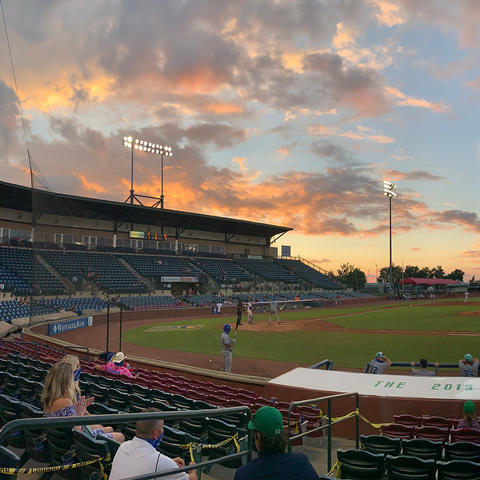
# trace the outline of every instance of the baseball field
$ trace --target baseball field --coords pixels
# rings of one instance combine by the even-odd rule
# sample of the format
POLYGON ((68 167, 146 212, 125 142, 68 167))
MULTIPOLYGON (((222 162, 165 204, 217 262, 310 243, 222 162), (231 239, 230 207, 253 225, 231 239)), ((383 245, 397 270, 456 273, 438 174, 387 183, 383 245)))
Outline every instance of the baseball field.
MULTIPOLYGON (((349 308, 343 307, 280 311, 281 325, 268 325, 268 313, 255 313, 254 325, 249 325, 245 315, 236 335, 237 341, 234 350, 234 358, 255 359, 310 365, 326 358, 335 361, 335 369, 350 368, 361 370, 377 351, 382 351, 393 361, 411 361, 423 357, 431 361, 456 362, 467 352, 476 356, 480 355, 480 300, 473 299, 468 303, 453 299, 415 301, 410 303, 388 303, 349 308)), ((196 353, 217 358, 220 354, 220 336, 224 322, 230 322, 234 328, 236 317, 215 317, 184 319, 138 326, 127 330, 124 335, 125 342, 131 345, 196 353)))

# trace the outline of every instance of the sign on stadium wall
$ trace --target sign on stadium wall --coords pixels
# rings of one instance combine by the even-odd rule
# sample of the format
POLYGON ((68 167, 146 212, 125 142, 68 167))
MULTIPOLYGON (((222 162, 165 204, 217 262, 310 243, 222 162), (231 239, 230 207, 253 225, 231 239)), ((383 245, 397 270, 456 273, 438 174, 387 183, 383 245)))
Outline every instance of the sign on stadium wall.
POLYGON ((69 331, 80 328, 92 326, 93 322, 93 317, 85 317, 59 322, 53 322, 48 325, 48 335, 51 336, 69 331))
POLYGON ((179 282, 186 283, 198 283, 198 277, 190 276, 161 276, 161 282, 168 283, 181 283, 179 282))
POLYGON ((361 395, 388 397, 463 400, 467 399, 480 400, 480 377, 447 377, 435 376, 431 377, 402 375, 393 375, 383 374, 379 375, 337 371, 316 370, 305 368, 297 368, 269 381, 269 383, 274 384, 321 391, 340 393, 357 392, 361 395))

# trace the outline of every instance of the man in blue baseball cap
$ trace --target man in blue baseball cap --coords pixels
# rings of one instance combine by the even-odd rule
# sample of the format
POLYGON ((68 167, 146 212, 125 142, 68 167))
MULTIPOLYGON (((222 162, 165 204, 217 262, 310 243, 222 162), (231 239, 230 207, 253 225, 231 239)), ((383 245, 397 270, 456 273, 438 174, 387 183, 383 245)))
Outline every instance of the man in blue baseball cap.
POLYGON ((227 373, 231 373, 232 361, 232 354, 233 346, 236 342, 236 338, 231 339, 229 335, 231 329, 231 325, 227 323, 223 328, 223 332, 221 336, 221 340, 223 360, 223 371, 227 373))
POLYGON ((318 476, 307 457, 303 454, 285 453, 287 441, 283 426, 283 420, 281 412, 273 406, 263 406, 257 410, 253 421, 248 422, 248 429, 253 432, 258 453, 258 458, 238 468, 235 474, 234 480, 294 480, 298 479, 307 480, 319 480, 318 476))

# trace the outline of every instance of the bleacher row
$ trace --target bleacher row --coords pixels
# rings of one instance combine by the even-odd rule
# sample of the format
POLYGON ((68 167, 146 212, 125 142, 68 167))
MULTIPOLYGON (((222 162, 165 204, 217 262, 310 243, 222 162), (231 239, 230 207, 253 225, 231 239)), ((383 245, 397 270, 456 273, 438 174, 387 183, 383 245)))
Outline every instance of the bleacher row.
MULTIPOLYGON (((233 305, 238 301, 247 302, 251 300, 255 302, 268 302, 274 299, 280 302, 297 298, 304 301, 315 300, 328 304, 337 301, 337 294, 326 292, 310 292, 300 294, 289 292, 272 295, 263 293, 242 293, 227 297, 221 297, 211 294, 196 294, 183 297, 176 297, 169 295, 153 295, 120 297, 121 303, 133 310, 155 310, 175 308, 202 307, 215 305, 219 301, 226 301, 233 305)), ((11 323, 13 319, 72 311, 78 313, 104 310, 107 306, 107 302, 97 297, 58 297, 54 298, 35 299, 33 304, 25 303, 18 300, 0 300, 0 320, 11 323)), ((344 292, 340 297, 341 300, 363 298, 364 294, 348 292, 344 292)), ((254 311, 266 311, 268 306, 254 306, 254 311)))
POLYGON ((352 479, 373 479, 406 480, 410 479, 435 480, 475 480, 480 478, 480 431, 472 428, 457 428, 459 419, 431 416, 394 415, 394 423, 381 426, 382 435, 360 435, 362 450, 337 450, 337 457, 340 474, 339 478, 352 479))
POLYGON ((40 250, 12 247, 0 247, 0 284, 4 284, 4 290, 13 292, 20 295, 29 293, 32 287, 37 294, 61 294, 66 292, 65 286, 55 274, 74 285, 84 280, 93 283, 105 292, 126 293, 141 293, 147 291, 147 287, 142 278, 159 281, 164 277, 179 276, 210 277, 219 283, 229 283, 252 282, 258 280, 296 284, 301 283, 332 290, 341 286, 325 275, 297 260, 233 259, 140 254, 118 254, 78 251, 40 250))
MULTIPOLYGON (((117 414, 139 412, 149 407, 154 407, 162 411, 212 409, 222 406, 247 405, 254 412, 263 405, 274 405, 282 411, 285 419, 289 404, 270 399, 262 398, 256 391, 233 388, 228 386, 140 368, 132 369, 136 379, 106 373, 102 375, 95 369, 96 363, 82 359, 81 363, 82 371, 79 383, 83 394, 95 397, 95 401, 89 408, 90 414, 117 414)), ((43 381, 52 364, 61 359, 63 352, 48 346, 15 340, 8 341, 2 340, 0 344, 0 420, 2 426, 14 419, 44 417, 40 397, 43 387, 43 381)), ((104 457, 107 449, 112 457, 118 447, 117 442, 98 436, 96 440, 89 438, 88 433, 56 428, 40 432, 16 431, 8 438, 7 446, 25 450, 14 467, 22 465, 29 459, 53 465, 61 465, 74 448, 79 462, 88 459, 94 454, 104 457)), ((159 447, 159 451, 171 457, 186 458, 189 452, 184 447, 192 442, 201 445, 215 445, 235 437, 241 445, 246 445, 246 424, 248 420, 245 414, 236 414, 217 418, 188 418, 178 421, 167 421, 164 430, 164 437, 159 447)), ((314 407, 301 407, 291 415, 294 428, 298 427, 301 418, 314 426, 318 426, 320 411, 314 407)), ((208 458, 217 458, 235 450, 232 442, 207 451, 208 458)), ((120 427, 127 440, 135 435, 135 425, 123 423, 120 427)), ((0 450, 0 465, 6 459, 15 459, 15 455, 4 446, 0 450)), ((237 468, 240 464, 238 460, 223 464, 227 467, 237 468)), ((98 465, 85 470, 89 475, 98 465)))

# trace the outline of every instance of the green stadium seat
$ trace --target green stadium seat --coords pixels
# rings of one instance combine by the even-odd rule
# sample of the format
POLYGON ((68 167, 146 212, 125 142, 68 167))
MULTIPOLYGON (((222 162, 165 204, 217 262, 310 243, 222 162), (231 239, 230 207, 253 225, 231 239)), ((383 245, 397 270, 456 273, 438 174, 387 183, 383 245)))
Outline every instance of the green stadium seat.
POLYGON ((401 440, 397 438, 392 438, 382 435, 360 435, 360 441, 364 448, 371 453, 398 456, 401 451, 401 440))
MULTIPOLYGON (((4 446, 0 446, 0 465, 4 468, 19 468, 22 464, 20 458, 13 452, 4 446)), ((10 480, 13 478, 17 478, 7 474, 0 474, 0 480, 10 480)))
POLYGON ((443 442, 439 441, 433 441, 426 439, 417 439, 402 439, 402 454, 412 456, 423 459, 427 459, 440 460, 442 457, 443 442))
POLYGON ((446 443, 444 447, 445 449, 445 461, 456 460, 465 460, 480 463, 480 445, 472 442, 463 442, 458 442, 446 443))
POLYGON ((399 456, 395 457, 391 456, 386 456, 386 465, 388 480, 435 480, 436 472, 435 460, 423 460, 419 458, 410 456, 399 456))
POLYGON ((381 479, 383 476, 385 468, 385 462, 383 454, 376 454, 363 450, 359 450, 355 449, 351 450, 347 450, 337 449, 337 458, 340 463, 341 461, 341 478, 345 479, 362 480, 372 480, 381 479))
POLYGON ((480 479, 480 463, 475 463, 470 461, 455 460, 447 462, 437 462, 438 474, 438 480, 476 480, 480 479))

